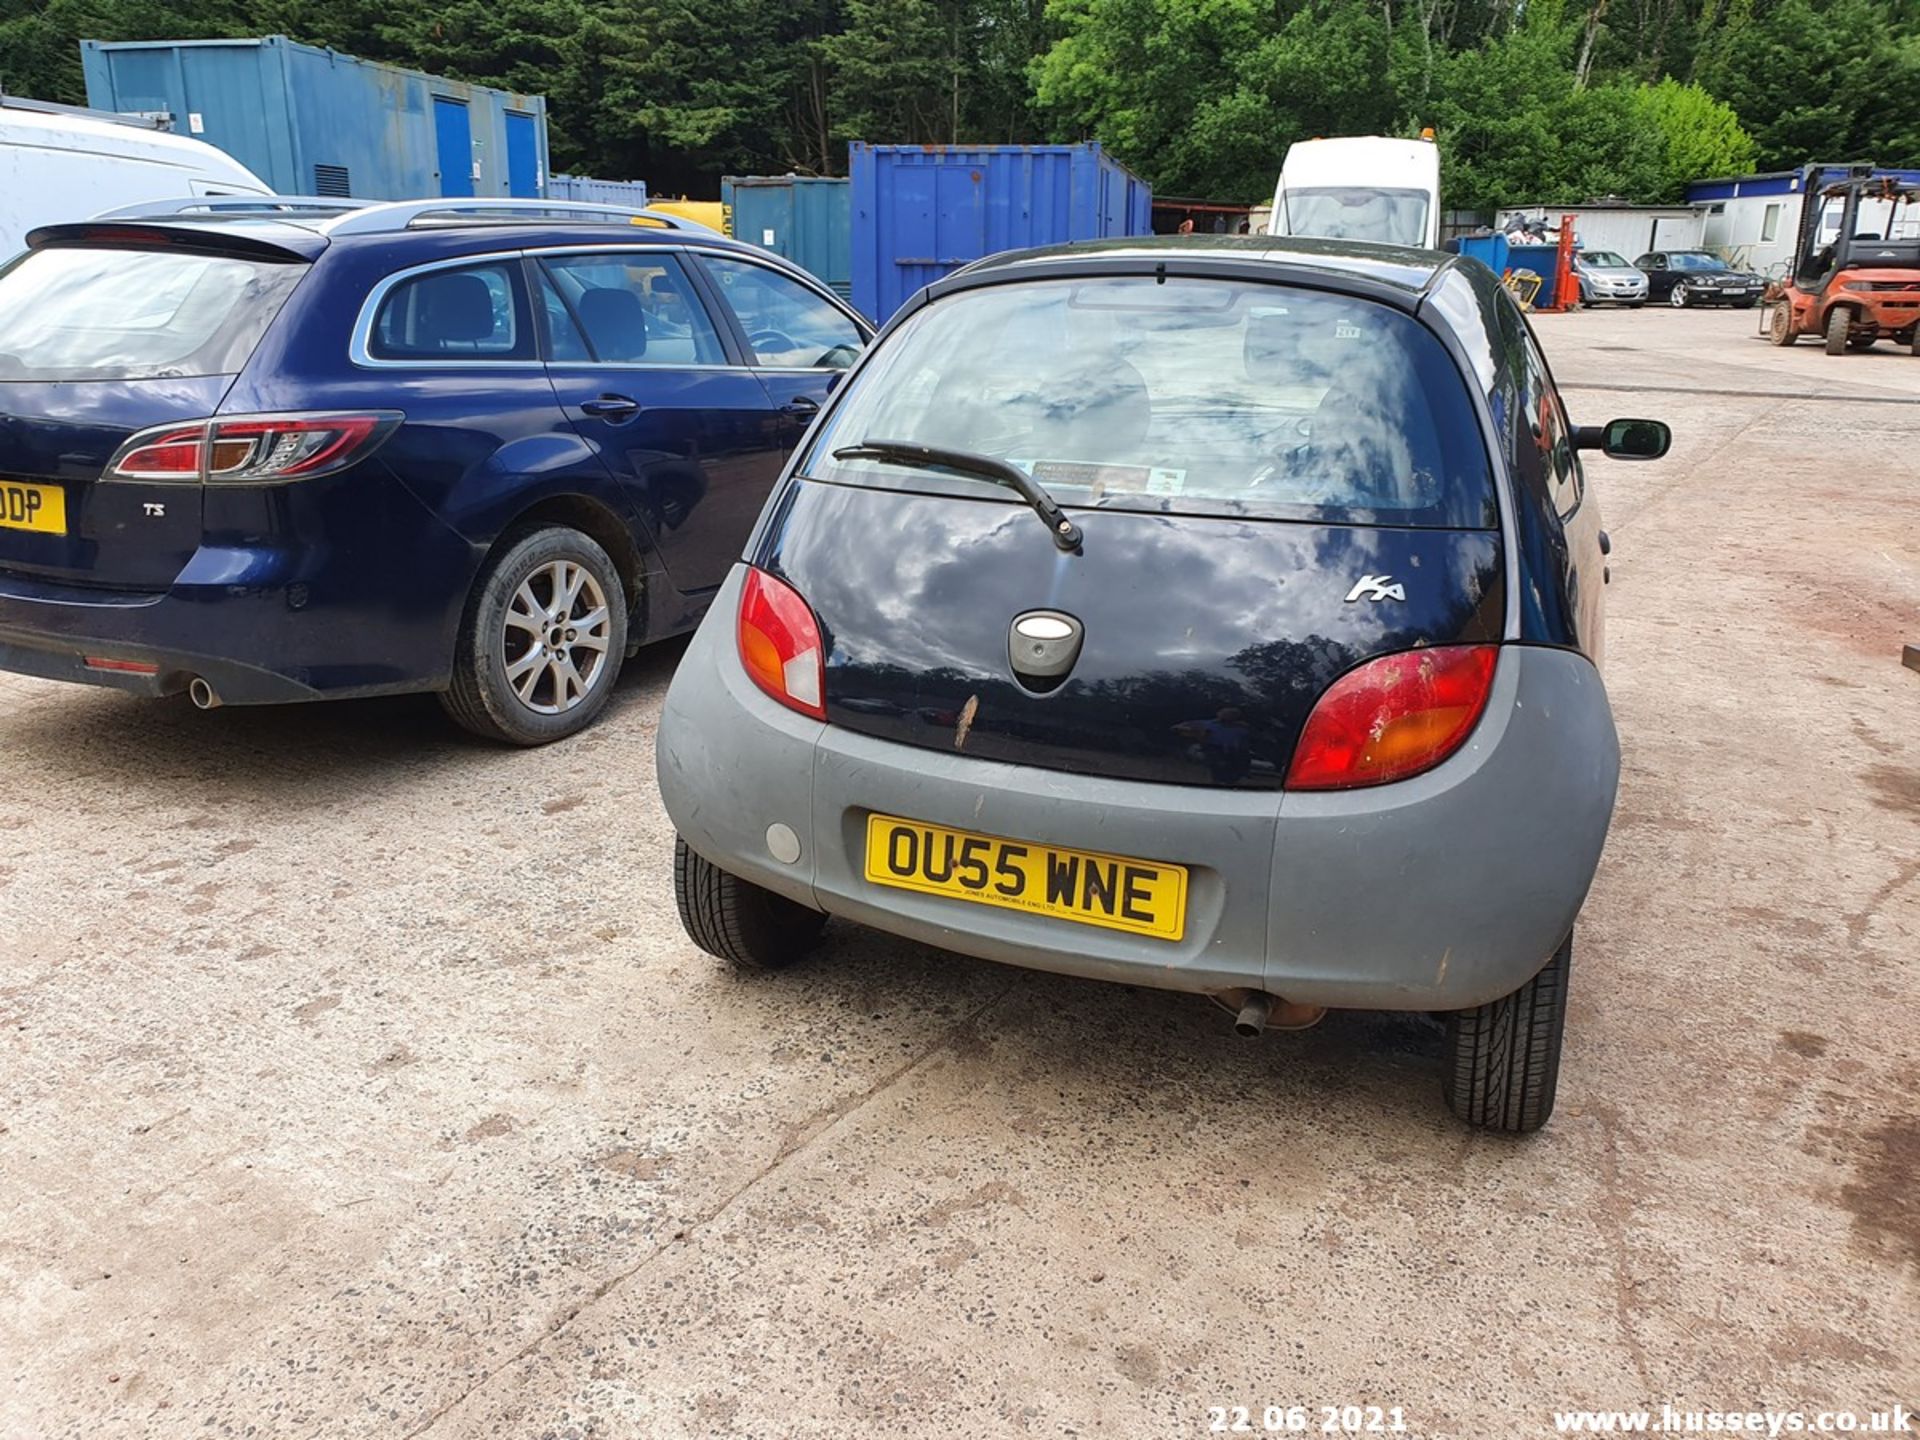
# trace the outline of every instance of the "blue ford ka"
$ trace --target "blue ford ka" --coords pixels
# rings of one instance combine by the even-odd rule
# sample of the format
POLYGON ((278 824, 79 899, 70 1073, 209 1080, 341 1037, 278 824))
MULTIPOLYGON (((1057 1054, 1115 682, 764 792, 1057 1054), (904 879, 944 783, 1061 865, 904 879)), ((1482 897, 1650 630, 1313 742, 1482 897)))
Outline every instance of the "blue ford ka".
POLYGON ((1600 857, 1614 801, 1620 751, 1599 670, 1607 540, 1578 452, 1657 459, 1671 439, 1658 421, 1574 427, 1524 317, 1484 266, 1431 252, 1313 242, 1188 237, 1104 242, 990 258, 933 285, 902 311, 824 407, 676 672, 658 732, 658 781, 679 836, 675 877, 681 919, 697 945, 744 968, 781 967, 815 944, 828 916, 1012 965, 1209 995, 1236 1013, 1241 1032, 1311 1024, 1330 1006, 1440 1012, 1446 1028, 1445 1096, 1468 1124, 1518 1132, 1544 1124, 1554 1101, 1576 920, 1600 857))

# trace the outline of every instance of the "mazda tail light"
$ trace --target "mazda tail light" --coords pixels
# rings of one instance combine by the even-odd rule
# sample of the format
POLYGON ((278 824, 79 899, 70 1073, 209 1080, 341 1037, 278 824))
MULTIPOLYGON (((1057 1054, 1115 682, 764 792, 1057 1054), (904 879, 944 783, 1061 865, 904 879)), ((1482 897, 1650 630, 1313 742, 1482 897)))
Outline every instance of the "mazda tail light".
POLYGON ((1331 790, 1363 787, 1404 779, 1432 768, 1456 752, 1469 736, 1485 709, 1496 667, 1498 647, 1493 644, 1426 648, 1377 657, 1342 675, 1318 700, 1296 745, 1285 784, 1289 790, 1331 790))
POLYGON ((277 484, 332 474, 368 457, 405 418, 398 411, 338 413, 332 412, 242 416, 154 427, 130 437, 104 472, 106 480, 230 484, 277 484))
POLYGON ((806 601, 790 585, 758 568, 749 568, 741 596, 737 627, 738 650, 744 668, 756 684, 771 697, 794 710, 824 721, 824 650, 818 625, 806 601))
POLYGON ((108 467, 107 478, 157 482, 199 483, 202 471, 206 429, 205 421, 188 425, 159 426, 140 432, 125 442, 108 467))

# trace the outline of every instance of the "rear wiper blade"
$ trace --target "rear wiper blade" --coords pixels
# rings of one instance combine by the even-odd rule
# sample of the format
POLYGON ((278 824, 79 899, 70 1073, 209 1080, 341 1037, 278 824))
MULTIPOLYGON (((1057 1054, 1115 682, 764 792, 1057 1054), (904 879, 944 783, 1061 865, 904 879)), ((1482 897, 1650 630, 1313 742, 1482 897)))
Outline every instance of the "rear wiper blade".
POLYGON ((833 451, 835 460, 864 460, 921 467, 943 468, 1006 486, 1016 491, 1047 526, 1056 546, 1063 551, 1078 552, 1082 546, 1082 532, 1043 487, 1017 467, 990 456, 901 441, 868 438, 856 444, 833 451))

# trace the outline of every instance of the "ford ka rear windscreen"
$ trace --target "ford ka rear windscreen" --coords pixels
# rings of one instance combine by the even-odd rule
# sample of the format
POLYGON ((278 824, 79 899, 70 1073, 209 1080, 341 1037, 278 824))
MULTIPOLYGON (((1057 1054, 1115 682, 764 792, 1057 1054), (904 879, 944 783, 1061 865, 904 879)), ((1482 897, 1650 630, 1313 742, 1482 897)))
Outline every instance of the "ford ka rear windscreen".
POLYGON ((835 460, 833 451, 877 439, 991 456, 1024 470, 1063 505, 1314 522, 1472 529, 1496 527, 1497 510, 1487 453, 1466 383, 1440 340, 1414 317, 1354 296, 1262 283, 1194 278, 1103 277, 994 285, 940 299, 913 316, 873 356, 813 446, 803 472, 832 481, 1018 502, 1007 490, 954 472, 865 459, 835 460))

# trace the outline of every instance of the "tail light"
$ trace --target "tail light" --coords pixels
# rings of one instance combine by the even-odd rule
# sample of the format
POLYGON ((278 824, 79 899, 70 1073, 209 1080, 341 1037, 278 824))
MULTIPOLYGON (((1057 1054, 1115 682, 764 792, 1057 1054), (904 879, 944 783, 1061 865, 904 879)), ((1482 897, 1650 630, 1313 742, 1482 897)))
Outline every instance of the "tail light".
POLYGON ((246 416, 159 426, 138 433, 125 442, 105 472, 105 479, 220 484, 275 484, 333 473, 368 457, 404 418, 398 411, 341 413, 300 413, 272 416, 246 416))
POLYGON ((133 480, 196 483, 200 480, 206 426, 204 421, 187 426, 161 426, 138 433, 125 443, 108 468, 107 477, 133 480))
POLYGON ((738 649, 744 668, 760 689, 784 705, 824 721, 824 651, 818 625, 807 603, 792 587, 760 569, 749 568, 741 597, 737 631, 738 649))
POLYGON ((1341 676, 1318 700, 1295 748, 1286 783, 1289 790, 1325 790, 1363 787, 1407 778, 1436 766, 1464 744, 1485 708, 1495 670, 1497 645, 1428 648, 1378 657, 1341 676))

